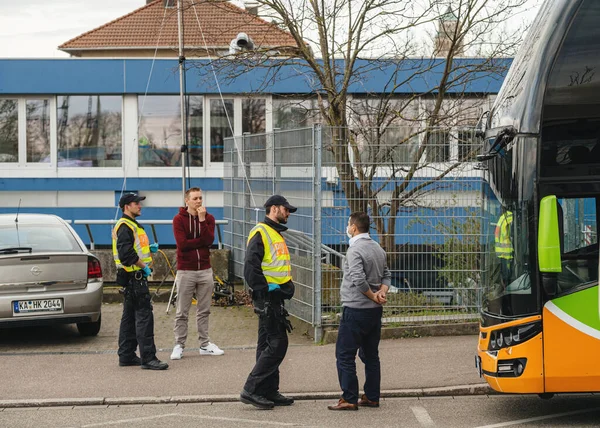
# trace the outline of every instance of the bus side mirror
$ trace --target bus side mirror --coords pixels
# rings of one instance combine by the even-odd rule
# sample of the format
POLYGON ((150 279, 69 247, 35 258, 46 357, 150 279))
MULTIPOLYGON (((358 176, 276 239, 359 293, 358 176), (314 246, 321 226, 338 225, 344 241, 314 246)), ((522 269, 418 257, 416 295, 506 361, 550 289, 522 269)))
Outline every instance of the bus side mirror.
POLYGON ((487 120, 488 122, 490 111, 486 111, 481 114, 475 127, 475 136, 482 139, 485 137, 485 133, 487 129, 487 120))
POLYGON ((562 271, 560 248, 560 236, 558 218, 557 199, 555 195, 551 195, 543 198, 540 204, 538 231, 538 264, 542 279, 542 285, 547 295, 552 296, 556 295, 557 291, 557 274, 562 271))

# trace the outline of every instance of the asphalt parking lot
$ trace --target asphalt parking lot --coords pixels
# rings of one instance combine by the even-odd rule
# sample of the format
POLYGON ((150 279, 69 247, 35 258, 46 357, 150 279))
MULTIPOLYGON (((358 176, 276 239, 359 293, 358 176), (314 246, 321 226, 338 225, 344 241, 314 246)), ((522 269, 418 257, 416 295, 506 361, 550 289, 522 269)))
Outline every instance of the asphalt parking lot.
MULTIPOLYGON (((81 337, 74 325, 61 325, 45 327, 32 327, 0 330, 0 353, 14 353, 73 352, 116 352, 122 307, 121 303, 104 303, 102 309, 102 327, 97 337, 81 337)), ((258 319, 249 306, 236 306, 226 307, 212 306, 210 318, 209 332, 211 341, 224 348, 251 347, 256 345, 258 319)), ((172 349, 174 340, 173 330, 175 311, 173 307, 166 314, 167 304, 160 302, 154 304, 155 330, 155 344, 161 350, 172 349)), ((190 312, 187 349, 198 349, 195 320, 195 310, 193 306, 190 312)), ((290 336, 290 344, 313 344, 312 340, 297 329, 290 336)))

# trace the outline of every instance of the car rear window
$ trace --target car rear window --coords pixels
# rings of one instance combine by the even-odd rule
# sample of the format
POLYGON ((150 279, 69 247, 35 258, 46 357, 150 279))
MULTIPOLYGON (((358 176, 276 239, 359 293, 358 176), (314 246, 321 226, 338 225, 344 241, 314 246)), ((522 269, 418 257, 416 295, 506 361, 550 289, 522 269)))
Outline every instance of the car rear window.
POLYGON ((0 250, 5 248, 20 247, 32 248, 31 252, 66 251, 80 251, 82 250, 69 229, 61 224, 42 225, 24 224, 17 225, 12 224, 10 225, 0 225, 0 250))

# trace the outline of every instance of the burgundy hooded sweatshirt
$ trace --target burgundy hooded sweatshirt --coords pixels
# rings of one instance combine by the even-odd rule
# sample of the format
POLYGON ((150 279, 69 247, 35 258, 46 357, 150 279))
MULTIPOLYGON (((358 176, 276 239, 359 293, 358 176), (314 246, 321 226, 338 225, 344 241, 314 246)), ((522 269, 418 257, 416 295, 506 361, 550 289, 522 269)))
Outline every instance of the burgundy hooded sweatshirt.
POLYGON ((199 221, 199 216, 193 216, 189 214, 186 207, 180 207, 179 212, 173 219, 173 230, 177 247, 177 270, 203 270, 211 268, 209 248, 214 242, 215 219, 211 214, 206 213, 205 221, 199 221))

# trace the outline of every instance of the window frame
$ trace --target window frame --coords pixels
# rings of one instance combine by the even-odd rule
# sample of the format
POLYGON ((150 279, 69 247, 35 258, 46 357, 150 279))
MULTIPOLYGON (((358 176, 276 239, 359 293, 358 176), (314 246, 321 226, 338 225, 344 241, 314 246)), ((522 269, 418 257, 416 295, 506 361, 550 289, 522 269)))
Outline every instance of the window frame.
POLYGON ((21 170, 42 171, 55 170, 57 162, 57 145, 56 122, 56 95, 37 95, 35 96, 6 96, 0 97, 1 100, 13 99, 17 101, 17 109, 18 119, 17 117, 18 130, 17 134, 18 138, 17 144, 18 150, 18 158, 17 162, 4 162, 0 163, 0 168, 7 170, 21 170), (49 108, 50 158, 50 163, 36 162, 27 162, 27 101, 31 100, 43 101, 46 100, 49 102, 49 108))

